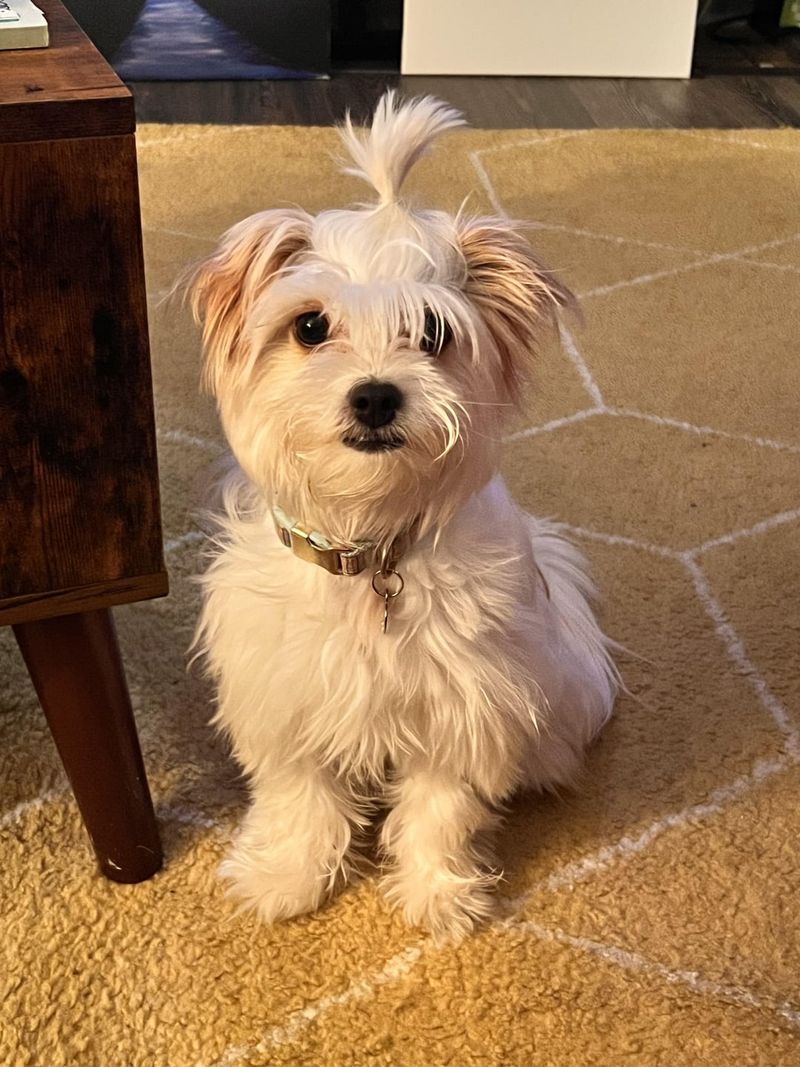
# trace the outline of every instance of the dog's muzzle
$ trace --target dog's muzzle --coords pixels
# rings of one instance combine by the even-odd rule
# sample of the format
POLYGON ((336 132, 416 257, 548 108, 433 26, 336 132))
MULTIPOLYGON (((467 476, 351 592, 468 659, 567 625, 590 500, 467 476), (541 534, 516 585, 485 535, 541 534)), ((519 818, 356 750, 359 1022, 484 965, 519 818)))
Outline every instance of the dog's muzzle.
POLYGON ((346 446, 358 451, 370 453, 393 451, 400 448, 405 444, 405 439, 396 434, 385 435, 375 434, 347 434, 341 439, 346 446))

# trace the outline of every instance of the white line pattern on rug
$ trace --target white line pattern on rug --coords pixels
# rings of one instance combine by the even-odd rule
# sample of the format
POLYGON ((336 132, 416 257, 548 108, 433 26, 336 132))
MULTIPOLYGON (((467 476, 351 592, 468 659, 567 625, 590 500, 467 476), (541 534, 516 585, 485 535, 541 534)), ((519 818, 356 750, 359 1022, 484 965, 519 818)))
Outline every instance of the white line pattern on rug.
POLYGON ((579 294, 580 299, 587 299, 611 293, 621 289, 647 284, 668 277, 674 276, 721 263, 740 260, 742 256, 753 254, 764 249, 778 247, 797 239, 800 235, 794 234, 789 237, 775 239, 768 242, 753 245, 731 252, 717 253, 678 266, 640 275, 630 279, 625 279, 606 285, 596 287, 579 294))
POLYGON ((196 530, 191 530, 178 537, 170 540, 164 544, 164 554, 170 554, 189 544, 194 544, 199 543, 205 540, 206 536, 202 531, 196 530))
POLYGON ((20 802, 13 808, 4 813, 0 818, 0 830, 9 828, 16 825, 24 819, 28 814, 56 801, 72 795, 68 784, 61 787, 51 789, 27 801, 20 802))
POLYGON ((502 145, 470 151, 467 156, 471 162, 481 184, 497 214, 502 217, 509 217, 500 202, 491 180, 486 170, 482 160, 484 156, 526 147, 536 147, 560 141, 586 136, 590 131, 585 129, 562 132, 524 141, 512 142, 502 145))
POLYGON ((626 245, 673 252, 697 256, 707 256, 709 251, 685 246, 644 240, 577 227, 540 220, 525 220, 525 226, 536 230, 555 231, 577 236, 622 245, 626 245))
POLYGON ((796 273, 800 274, 800 267, 790 264, 782 264, 761 260, 751 259, 743 257, 740 262, 753 266, 761 267, 777 271, 796 273))
POLYGON ((709 996, 744 1007, 766 1010, 781 1016, 795 1029, 800 1029, 800 1009, 789 1003, 756 993, 741 986, 733 986, 703 978, 694 971, 672 968, 633 952, 587 938, 570 935, 557 928, 546 928, 530 920, 510 925, 509 929, 534 936, 537 940, 562 944, 582 952, 591 954, 623 970, 654 975, 671 984, 679 984, 703 996, 709 996))
POLYGON ((632 548, 662 557, 681 562, 681 551, 620 535, 612 534, 564 522, 557 522, 558 526, 571 534, 611 546, 626 547, 632 548))
MULTIPOLYGON (((757 694, 789 740, 791 756, 797 759, 797 738, 783 707, 777 702, 747 656, 742 643, 711 594, 704 576, 693 558, 696 553, 755 534, 796 519, 800 512, 785 512, 746 530, 738 530, 685 553, 577 528, 575 532, 617 544, 628 544, 662 554, 681 555, 695 582, 698 595, 714 621, 731 657, 755 683, 757 694)), ((761 761, 750 775, 714 792, 709 801, 656 821, 636 839, 623 838, 617 845, 607 847, 552 876, 529 893, 565 884, 604 869, 618 856, 641 850, 667 829, 720 812, 727 801, 744 794, 753 785, 786 767, 785 761, 761 761)), ((517 924, 522 931, 547 940, 555 940, 592 953, 622 968, 652 972, 671 982, 681 982, 702 993, 754 1007, 767 1007, 782 1014, 793 1025, 798 1025, 800 1016, 794 1007, 758 996, 745 990, 708 981, 689 971, 675 971, 638 955, 586 939, 543 928, 529 922, 517 924)), ((322 999, 294 1014, 283 1027, 274 1028, 266 1039, 271 1046, 288 1042, 321 1014, 335 1006, 368 996, 377 988, 408 974, 421 956, 427 942, 419 942, 391 959, 378 973, 351 985, 346 993, 322 999)), ((12 825, 27 813, 69 793, 68 789, 50 791, 31 801, 23 802, 0 819, 0 828, 12 825)), ((218 823, 197 813, 174 810, 163 815, 208 828, 218 823)), ((229 1049, 219 1064, 228 1064, 260 1050, 260 1045, 229 1049)), ((599 413, 596 408, 564 420, 554 420, 547 429, 599 413)), ((753 444, 797 450, 794 446, 752 438, 753 444)), ((730 434, 685 424, 680 427, 692 432, 730 434)), ((184 434, 185 441, 205 448, 212 443, 184 434)), ((658 417, 620 411, 607 413, 658 420, 658 417)), ((528 433, 545 432, 543 427, 531 429, 528 433)), ((174 437, 183 431, 169 431, 174 437)), ((192 537, 193 531, 179 540, 192 537)), ((588 381, 594 383, 587 369, 588 381)), ((660 420, 668 424, 676 420, 660 420)))
POLYGON ((709 142, 737 146, 743 146, 772 151, 785 152, 796 155, 800 153, 797 149, 791 146, 776 144, 770 145, 760 142, 735 136, 725 137, 706 133, 702 130, 688 129, 671 129, 669 133, 709 142))
POLYGON ((710 540, 683 554, 686 558, 694 558, 698 555, 718 547, 733 544, 742 539, 752 537, 790 523, 800 521, 800 509, 793 510, 779 513, 748 528, 740 529, 710 540))
POLYGON ((158 438, 167 442, 189 445, 203 449, 217 455, 221 455, 225 450, 224 444, 180 429, 174 429, 170 430, 158 430, 158 438))
POLYGON ((604 871, 614 863, 644 851, 654 841, 667 832, 687 825, 699 823, 722 812, 731 802, 741 798, 772 777, 787 770, 792 765, 785 759, 759 760, 749 773, 711 792, 706 801, 690 805, 680 811, 668 814, 656 820, 635 836, 626 835, 610 846, 603 846, 593 853, 562 867, 521 894, 505 903, 510 915, 517 914, 533 897, 581 882, 604 871))
MULTIPOLYGON (((760 784, 790 766, 786 760, 761 760, 756 763, 751 773, 713 792, 708 800, 657 820, 635 838, 625 836, 614 846, 605 846, 593 854, 564 867, 513 901, 505 902, 505 915, 490 925, 502 931, 527 921, 516 919, 516 914, 534 894, 587 879, 611 866, 616 860, 642 851, 666 832, 693 823, 699 823, 724 811, 727 805, 744 796, 760 784)), ((432 940, 424 937, 393 957, 382 967, 353 982, 344 993, 327 995, 294 1012, 283 1026, 273 1027, 254 1044, 231 1046, 212 1067, 228 1067, 246 1057, 267 1052, 269 1048, 295 1039, 329 1010, 354 1000, 366 999, 380 988, 408 975, 423 955, 436 947, 432 940)), ((609 961, 620 967, 622 961, 609 957, 609 961)), ((710 988, 703 991, 709 995, 719 995, 710 988)), ((612 953, 614 946, 602 946, 612 953)), ((678 976, 689 972, 670 972, 678 976)))
POLYGON ((800 454, 800 445, 779 441, 774 439, 723 430, 712 427, 694 424, 686 421, 631 409, 611 406, 603 409, 606 414, 615 417, 638 419, 655 425, 671 427, 693 434, 704 436, 713 436, 740 441, 760 447, 797 454, 800 454))
POLYGON ((220 134, 242 134, 253 133, 264 129, 264 126, 252 125, 240 125, 234 126, 216 125, 202 126, 198 125, 192 132, 183 132, 166 137, 144 137, 140 134, 137 140, 137 150, 166 144, 171 145, 200 141, 210 136, 216 136, 220 134))
POLYGON ((142 226, 143 233, 149 232, 182 237, 208 244, 212 244, 216 242, 216 238, 204 236, 191 232, 159 226, 142 226))
MULTIPOLYGON (((74 795, 69 784, 63 786, 51 789, 30 800, 21 802, 0 817, 0 830, 9 828, 22 822, 28 814, 49 805, 66 800, 74 803, 74 795)), ((167 804, 168 805, 156 805, 156 814, 158 819, 188 824, 223 832, 230 828, 223 820, 185 807, 167 804)))
MULTIPOLYGON (((320 1016, 332 1008, 369 997, 380 987, 398 980, 411 971, 431 942, 422 940, 408 946, 389 960, 380 970, 353 982, 344 992, 325 996, 290 1015, 286 1023, 270 1030, 255 1044, 229 1047, 218 1060, 214 1061, 213 1067, 230 1067, 246 1057, 266 1053, 270 1048, 290 1043, 320 1016)), ((196 1067, 205 1067, 201 1062, 196 1067)))
POLYGON ((651 423, 655 426, 665 426, 703 437, 723 437, 728 441, 740 441, 763 448, 770 448, 775 451, 790 452, 800 457, 800 445, 794 445, 784 441, 776 441, 770 437, 760 437, 750 433, 735 433, 730 430, 721 430, 713 426, 697 426, 682 419, 670 417, 666 415, 654 415, 650 412, 636 411, 632 408, 612 408, 604 403, 592 408, 585 408, 567 415, 509 434, 504 441, 508 444, 518 441, 524 441, 526 437, 532 437, 551 429, 559 429, 595 415, 607 415, 611 418, 636 418, 645 423, 651 423))
MULTIPOLYGON (((761 997, 748 991, 702 979, 693 972, 671 969, 636 954, 526 922, 517 924, 522 931, 545 940, 555 940, 601 957, 624 969, 649 971, 670 982, 680 982, 705 995, 732 1000, 750 1007, 767 1007, 782 1014, 793 1026, 799 1023, 798 1011, 793 1006, 761 997)), ((293 1014, 283 1026, 274 1028, 257 1044, 229 1048, 218 1063, 228 1065, 271 1046, 288 1043, 325 1012, 338 1005, 369 996, 376 989, 409 974, 430 943, 422 940, 409 946, 377 971, 354 983, 342 994, 324 997, 293 1014)), ((618 857, 641 850, 662 833, 689 822, 712 816, 760 782, 788 766, 786 760, 762 761, 756 764, 751 774, 714 792, 707 801, 656 821, 636 838, 623 838, 614 846, 606 846, 597 853, 573 864, 571 878, 584 878, 606 867, 618 857), (585 865, 585 873, 578 874, 577 867, 585 865), (608 849, 615 853, 607 856, 608 849)), ((698 595, 712 618, 731 658, 754 682, 757 695, 787 737, 797 739, 784 708, 773 696, 748 657, 743 644, 710 592, 708 585, 694 558, 699 551, 713 546, 711 541, 689 552, 682 552, 573 527, 575 532, 614 544, 625 544, 682 559, 694 579, 698 595)), ((0 820, 1 827, 21 818, 25 811, 42 805, 64 792, 50 791, 35 800, 19 805, 0 820)), ((781 515, 743 531, 736 531, 726 537, 737 539, 759 533, 777 523, 781 515)), ((638 284, 664 275, 656 274, 633 279, 618 286, 638 284)), ((192 813, 190 818, 180 818, 206 827, 207 819, 192 813)), ((753 250, 747 248, 739 253, 721 254, 723 259, 734 259, 753 250)), ((482 168, 493 203, 497 202, 496 193, 482 168)), ((681 427, 696 432, 712 432, 686 424, 681 427)), ((775 447, 784 446, 754 439, 752 443, 775 447)), ((173 142, 174 138, 165 138, 144 144, 173 142)), ((548 429, 564 424, 564 420, 553 420, 548 429)), ((625 411, 631 417, 658 418, 625 411)), ((521 146, 513 143, 486 152, 521 146)), ((542 886, 560 876, 556 871, 542 886)), ((796 746, 790 753, 793 759, 798 758, 796 746)), ((586 367, 589 382, 597 385, 586 367)), ((534 428, 528 433, 544 432, 543 428, 534 428)), ((770 247, 780 242, 770 242, 759 247, 770 247)), ((599 413, 596 408, 582 416, 599 413)), ((684 269, 690 269, 699 264, 688 264, 684 269)), ((546 143, 548 139, 543 137, 538 143, 546 143)))
POLYGON ((765 680, 748 655, 743 642, 730 623, 721 606, 711 591, 706 578, 694 557, 684 553, 683 561, 692 578, 697 595, 713 622, 717 633, 723 642, 730 656, 753 687, 760 701, 784 737, 786 751, 792 760, 800 760, 800 738, 783 705, 771 692, 765 680))
POLYGON ((470 160, 495 212, 502 217, 505 217, 505 213, 496 197, 493 187, 480 157, 481 153, 477 152, 470 152, 469 155, 470 160))
POLYGON ((607 410, 602 406, 588 409, 584 409, 567 416, 551 420, 546 423, 515 432, 504 438, 504 443, 511 443, 550 432, 602 414, 606 414, 607 410))
POLYGON ((556 523, 559 527, 581 537, 607 544, 634 548, 678 561, 686 566, 699 555, 720 546, 735 543, 740 540, 754 537, 786 524, 800 520, 800 509, 791 511, 778 513, 747 528, 740 529, 688 549, 676 549, 620 535, 612 534, 564 522, 556 523))
POLYGON ((572 334, 564 324, 560 322, 559 329, 559 335, 566 355, 577 371, 582 384, 594 403, 596 408, 605 409, 605 403, 600 389, 580 351, 572 334))
POLYGON ((223 818, 207 815, 197 810, 174 804, 165 804, 156 806, 156 814, 158 819, 213 830, 220 833, 229 832, 232 828, 223 818))
POLYGON ((783 451, 794 454, 800 454, 800 446, 786 442, 743 433, 738 433, 707 426, 696 425, 686 421, 632 409, 608 406, 603 403, 591 408, 583 409, 563 417, 517 431, 504 438, 505 443, 511 443, 599 415, 606 415, 610 417, 634 419, 660 426, 678 429, 697 436, 713 436, 742 442, 777 451, 783 451))
MULTIPOLYGON (((520 148, 538 147, 577 138, 586 138, 592 131, 588 129, 574 129, 572 130, 563 130, 549 133, 545 133, 540 136, 519 141, 511 140, 504 144, 492 145, 470 152, 470 157, 476 155, 480 156, 493 155, 516 150, 520 148)), ((493 189, 491 181, 487 174, 487 180, 493 189)))

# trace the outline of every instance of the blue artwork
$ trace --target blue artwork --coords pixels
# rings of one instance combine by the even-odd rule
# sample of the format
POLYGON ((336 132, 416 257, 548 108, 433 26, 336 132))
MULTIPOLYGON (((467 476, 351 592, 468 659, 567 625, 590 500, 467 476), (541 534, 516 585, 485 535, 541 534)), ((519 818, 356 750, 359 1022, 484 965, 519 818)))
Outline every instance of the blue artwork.
POLYGON ((330 36, 330 0, 118 0, 113 5, 101 0, 66 0, 69 9, 124 80, 290 79, 326 77, 329 64, 330 36))

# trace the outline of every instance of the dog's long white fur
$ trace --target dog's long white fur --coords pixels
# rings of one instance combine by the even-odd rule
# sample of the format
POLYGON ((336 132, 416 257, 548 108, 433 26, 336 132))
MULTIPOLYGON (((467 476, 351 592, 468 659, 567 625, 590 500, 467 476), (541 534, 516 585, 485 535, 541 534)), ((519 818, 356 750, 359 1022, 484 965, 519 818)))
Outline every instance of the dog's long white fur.
POLYGON ((222 871, 243 903, 269 922, 315 908, 350 874, 355 840, 379 801, 391 805, 380 835, 387 859, 386 892, 410 921, 447 934, 463 932, 489 913, 495 872, 487 839, 503 801, 519 788, 555 788, 575 782, 584 749, 610 715, 618 684, 611 648, 590 610, 592 587, 579 554, 550 522, 532 518, 515 505, 497 472, 499 442, 508 413, 534 366, 535 347, 570 296, 538 262, 512 222, 416 209, 401 199, 401 181, 437 135, 462 123, 461 115, 429 97, 400 105, 390 93, 379 105, 370 133, 343 130, 356 169, 378 191, 377 205, 320 213, 266 211, 234 227, 193 278, 193 304, 205 323, 206 380, 215 392, 234 459, 223 482, 213 557, 204 578, 204 607, 195 641, 219 687, 217 716, 252 787, 252 805, 222 871), (371 589, 372 569, 355 577, 334 576, 292 555, 276 537, 270 514, 274 504, 345 546, 367 539, 381 546, 412 529, 413 541, 399 565, 406 588, 392 604, 389 633, 381 633, 382 601, 371 589), (355 427, 349 392, 366 379, 393 383, 405 399, 390 429, 403 447, 367 453, 347 446, 355 427), (305 310, 325 313, 329 338, 310 350, 296 342, 291 323, 305 310), (420 344, 427 310, 449 325, 453 339, 438 356, 420 344))

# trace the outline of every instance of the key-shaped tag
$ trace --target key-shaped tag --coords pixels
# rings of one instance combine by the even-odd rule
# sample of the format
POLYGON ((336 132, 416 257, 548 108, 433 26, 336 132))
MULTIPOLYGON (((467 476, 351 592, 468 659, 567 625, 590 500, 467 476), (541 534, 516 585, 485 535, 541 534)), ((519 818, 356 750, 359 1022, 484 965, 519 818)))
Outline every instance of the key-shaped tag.
POLYGON ((382 626, 382 633, 387 633, 389 620, 389 609, 390 601, 399 596, 404 587, 404 580, 399 573, 391 569, 376 571, 372 579, 372 589, 384 602, 382 626))

